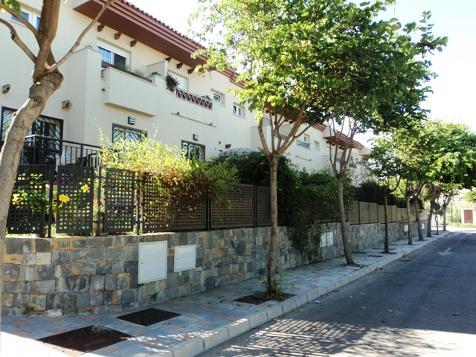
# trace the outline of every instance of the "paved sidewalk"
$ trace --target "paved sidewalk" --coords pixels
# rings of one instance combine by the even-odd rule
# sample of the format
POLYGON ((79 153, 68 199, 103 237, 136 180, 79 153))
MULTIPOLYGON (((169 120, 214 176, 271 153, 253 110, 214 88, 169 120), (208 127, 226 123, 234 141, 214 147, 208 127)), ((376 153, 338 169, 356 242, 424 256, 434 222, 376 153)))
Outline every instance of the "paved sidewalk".
POLYGON ((346 267, 344 258, 336 258, 325 262, 297 268, 283 273, 282 277, 284 292, 295 295, 282 302, 273 301, 258 305, 234 302, 234 299, 263 290, 263 286, 260 280, 252 279, 199 294, 159 304, 152 306, 182 314, 175 318, 148 326, 143 326, 117 319, 118 314, 85 315, 56 317, 32 316, 24 317, 7 316, 2 318, 2 329, 0 351, 1 356, 16 357, 32 355, 36 357, 51 356, 125 356, 129 357, 156 356, 193 356, 309 302, 313 302, 316 298, 351 282, 444 236, 440 234, 422 242, 414 241, 414 246, 408 246, 404 240, 391 243, 391 249, 395 254, 383 255, 380 248, 354 253, 354 259, 363 267, 346 267), (104 326, 134 336, 125 341, 85 354, 75 351, 65 350, 34 340, 91 325, 104 326))

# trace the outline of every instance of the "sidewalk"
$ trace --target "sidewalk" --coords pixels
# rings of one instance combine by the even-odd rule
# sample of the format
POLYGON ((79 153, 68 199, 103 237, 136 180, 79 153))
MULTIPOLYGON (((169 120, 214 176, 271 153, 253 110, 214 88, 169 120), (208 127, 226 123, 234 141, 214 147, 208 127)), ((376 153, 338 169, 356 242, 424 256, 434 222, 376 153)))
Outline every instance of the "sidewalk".
POLYGON ((344 258, 337 258, 321 263, 305 266, 288 271, 282 274, 284 292, 295 295, 282 302, 271 301, 258 305, 235 302, 235 299, 263 290, 263 284, 257 279, 252 279, 199 294, 170 301, 152 306, 177 313, 182 315, 165 321, 146 326, 139 325, 118 319, 119 314, 86 315, 55 317, 33 316, 6 316, 2 318, 1 355, 11 357, 34 355, 35 357, 52 356, 125 356, 129 357, 158 356, 193 356, 305 304, 313 301, 320 296, 349 283, 401 257, 433 242, 446 234, 440 234, 422 242, 415 240, 413 246, 408 246, 404 240, 391 243, 391 249, 395 254, 383 255, 380 248, 354 253, 355 261, 364 267, 347 267, 344 258), (85 354, 81 352, 67 350, 37 341, 37 339, 92 325, 107 327, 133 336, 126 340, 85 354))

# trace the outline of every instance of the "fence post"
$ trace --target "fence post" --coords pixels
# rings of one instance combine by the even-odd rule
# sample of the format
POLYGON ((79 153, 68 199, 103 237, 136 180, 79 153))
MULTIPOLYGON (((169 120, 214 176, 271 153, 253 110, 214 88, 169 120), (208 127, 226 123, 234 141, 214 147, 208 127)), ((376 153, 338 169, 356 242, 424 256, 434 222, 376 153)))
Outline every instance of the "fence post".
POLYGON ((206 230, 211 230, 211 198, 207 196, 206 199, 206 230))
POLYGON ((254 201, 253 205, 254 215, 254 227, 257 227, 258 225, 258 216, 257 207, 258 201, 257 203, 258 198, 257 191, 257 187, 258 186, 254 185, 254 195, 253 199, 254 201))
POLYGON ((50 166, 48 170, 47 169, 48 176, 49 190, 48 194, 49 200, 48 221, 48 226, 47 237, 51 239, 52 230, 53 210, 53 195, 54 175, 54 166, 50 166))
POLYGON ((99 167, 98 172, 98 191, 97 189, 98 194, 97 201, 98 210, 97 215, 96 236, 99 236, 101 233, 101 212, 100 214, 101 206, 101 190, 102 172, 101 167, 99 167))
POLYGON ((141 226, 143 223, 141 218, 142 218, 141 212, 143 212, 142 206, 143 204, 143 198, 141 194, 141 189, 142 191, 145 186, 146 174, 141 175, 143 176, 139 175, 138 176, 136 180, 139 184, 136 189, 136 234, 138 235, 140 234, 141 226))
POLYGON ((358 220, 360 226, 361 223, 361 218, 360 205, 360 201, 357 201, 358 213, 358 220))

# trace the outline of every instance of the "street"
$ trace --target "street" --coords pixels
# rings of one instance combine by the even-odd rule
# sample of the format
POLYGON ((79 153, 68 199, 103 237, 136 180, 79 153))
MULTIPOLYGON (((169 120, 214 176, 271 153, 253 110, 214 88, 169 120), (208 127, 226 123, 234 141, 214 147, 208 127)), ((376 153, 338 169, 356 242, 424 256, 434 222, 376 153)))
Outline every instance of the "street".
POLYGON ((476 230, 455 232, 420 250, 362 278, 351 284, 270 323, 207 351, 203 356, 324 356, 328 355, 351 356, 476 356, 476 230))

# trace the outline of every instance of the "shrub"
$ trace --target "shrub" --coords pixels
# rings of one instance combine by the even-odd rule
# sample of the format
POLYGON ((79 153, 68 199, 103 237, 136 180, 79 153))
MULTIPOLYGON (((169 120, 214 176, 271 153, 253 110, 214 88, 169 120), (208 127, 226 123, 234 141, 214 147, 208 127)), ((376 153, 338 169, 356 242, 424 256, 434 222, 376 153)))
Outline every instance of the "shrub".
POLYGON ((127 141, 123 140, 109 144, 104 139, 102 144, 101 163, 106 167, 124 169, 134 171, 141 175, 150 175, 156 181, 161 196, 166 206, 175 205, 192 204, 198 200, 208 197, 224 201, 229 188, 236 180, 236 169, 225 162, 216 164, 191 160, 185 157, 179 148, 163 144, 155 140, 145 138, 140 141, 127 141))

